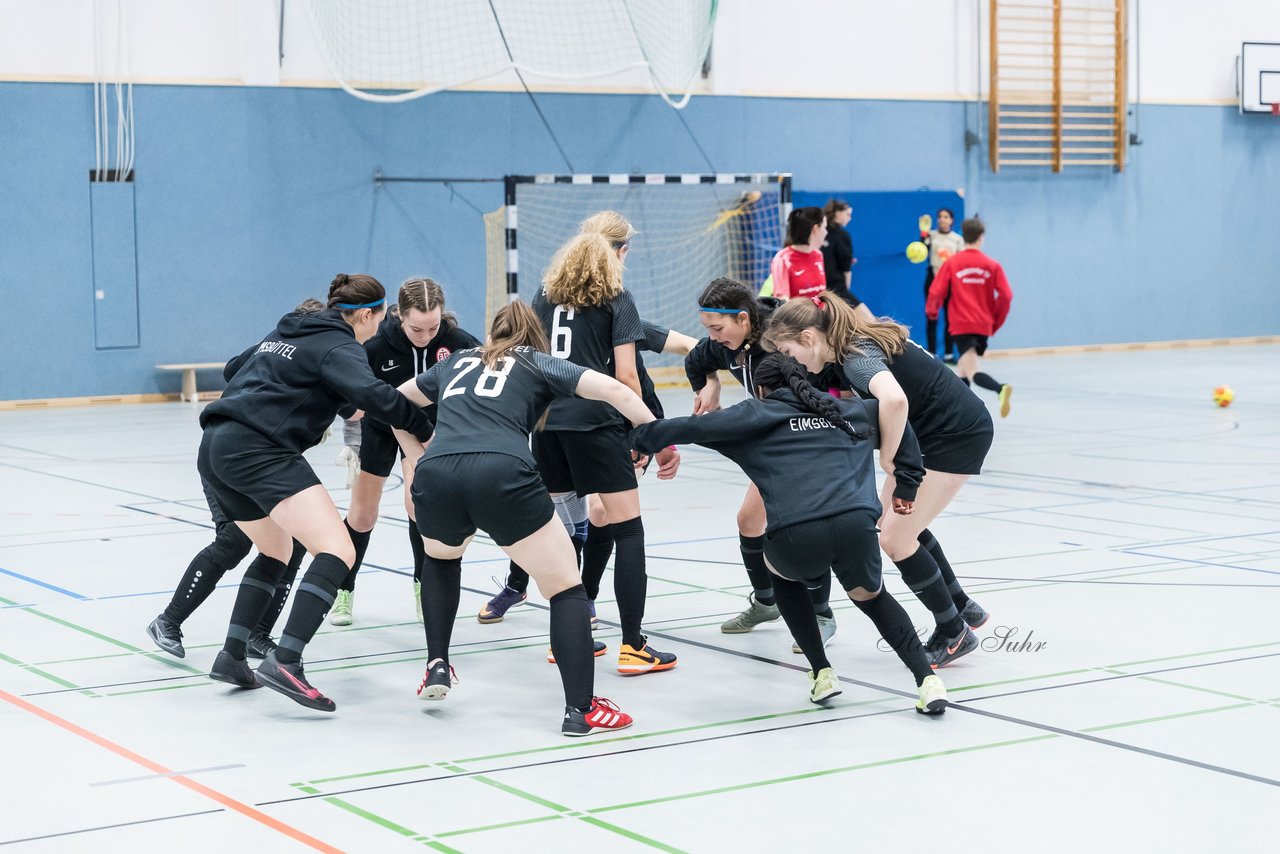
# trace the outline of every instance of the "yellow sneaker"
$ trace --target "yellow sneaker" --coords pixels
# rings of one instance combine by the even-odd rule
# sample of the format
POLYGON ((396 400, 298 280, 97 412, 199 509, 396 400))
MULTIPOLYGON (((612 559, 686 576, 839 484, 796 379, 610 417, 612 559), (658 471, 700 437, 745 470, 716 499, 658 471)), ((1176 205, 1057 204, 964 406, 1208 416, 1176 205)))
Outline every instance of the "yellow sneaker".
POLYGON ((999 392, 1000 416, 1003 418, 1007 417, 1010 411, 1010 400, 1012 392, 1012 386, 1009 384, 1003 384, 999 392))
POLYGON ((816 675, 811 671, 807 671, 812 684, 809 699, 814 703, 820 703, 843 692, 834 669, 828 666, 819 671, 816 675))

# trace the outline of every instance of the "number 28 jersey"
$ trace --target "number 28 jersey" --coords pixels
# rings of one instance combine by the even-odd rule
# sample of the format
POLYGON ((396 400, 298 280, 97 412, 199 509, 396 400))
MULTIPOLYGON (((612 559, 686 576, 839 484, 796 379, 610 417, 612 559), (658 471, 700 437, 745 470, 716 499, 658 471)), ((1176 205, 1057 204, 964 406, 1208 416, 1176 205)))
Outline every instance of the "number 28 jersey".
POLYGON ((511 349, 492 369, 485 367, 480 349, 461 350, 416 377, 416 383, 425 396, 437 405, 437 422, 434 437, 426 451, 425 458, 467 453, 502 453, 519 458, 532 467, 534 463, 529 448, 529 435, 551 401, 557 398, 573 396, 585 368, 524 346, 511 349))
MULTIPOLYGON (((548 336, 552 356, 612 377, 616 376, 613 347, 646 340, 645 331, 630 293, 625 290, 603 305, 572 309, 551 302, 542 289, 531 303, 548 336)), ((614 424, 626 424, 618 410, 603 402, 573 398, 556 402, 551 406, 545 429, 551 431, 583 432, 614 424)))

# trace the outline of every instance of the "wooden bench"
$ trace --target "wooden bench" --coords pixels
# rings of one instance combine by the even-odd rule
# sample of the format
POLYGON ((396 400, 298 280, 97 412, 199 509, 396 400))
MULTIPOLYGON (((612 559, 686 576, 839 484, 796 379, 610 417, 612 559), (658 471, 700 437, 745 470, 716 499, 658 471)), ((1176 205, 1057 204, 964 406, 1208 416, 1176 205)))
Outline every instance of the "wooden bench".
POLYGON ((224 362, 211 363, 165 364, 156 366, 157 370, 168 371, 182 371, 181 401, 193 401, 198 399, 196 379, 196 372, 200 370, 222 370, 225 366, 224 362))

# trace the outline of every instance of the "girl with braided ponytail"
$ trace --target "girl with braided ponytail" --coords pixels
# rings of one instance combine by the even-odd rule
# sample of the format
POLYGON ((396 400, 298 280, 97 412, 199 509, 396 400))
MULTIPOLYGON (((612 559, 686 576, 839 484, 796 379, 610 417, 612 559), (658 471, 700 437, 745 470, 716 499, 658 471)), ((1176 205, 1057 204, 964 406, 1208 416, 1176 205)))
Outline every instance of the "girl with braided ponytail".
POLYGON ((985 624, 989 614, 965 594, 937 540, 927 527, 949 503, 969 477, 979 473, 993 438, 992 420, 984 405, 958 377, 907 337, 907 328, 885 317, 866 323, 841 300, 822 293, 810 300, 792 300, 774 312, 765 336, 767 343, 815 372, 836 366, 842 386, 879 401, 879 428, 885 440, 880 455, 881 467, 893 475, 895 444, 904 423, 909 423, 919 442, 928 476, 921 488, 914 513, 909 516, 886 514, 881 523, 880 545, 901 572, 903 580, 934 615, 937 628, 927 645, 931 665, 941 667, 978 647, 978 639, 971 630, 985 624))
MULTIPOLYGON (((750 288, 730 278, 723 277, 712 280, 699 297, 700 321, 709 334, 688 353, 685 364, 686 375, 695 394, 693 413, 698 415, 719 410, 721 385, 718 372, 726 369, 742 383, 748 394, 754 396, 757 388, 753 378, 759 362, 767 356, 761 340, 770 317, 783 302, 771 297, 757 297, 750 288)), ((748 488, 737 516, 741 557, 752 587, 745 610, 721 625, 721 632, 728 634, 745 633, 764 623, 777 621, 781 615, 774 597, 772 576, 765 566, 763 551, 766 515, 759 489, 753 482, 748 488)), ((825 645, 835 635, 837 625, 829 603, 831 587, 829 576, 810 589, 809 593, 825 645)), ((797 643, 792 648, 794 653, 801 653, 797 643)))
POLYGON ((729 408, 702 416, 668 419, 638 426, 631 434, 631 444, 642 454, 672 444, 693 443, 709 448, 738 464, 760 491, 768 521, 762 550, 780 613, 810 664, 811 701, 819 703, 842 692, 837 677, 829 661, 806 588, 833 572, 860 611, 866 614, 913 674, 918 691, 917 711, 928 715, 944 712, 948 702, 943 684, 932 671, 906 612, 883 587, 876 525, 882 509, 876 493, 873 448, 895 448, 892 515, 910 515, 924 471, 914 434, 907 427, 891 443, 878 433, 878 404, 875 400, 835 399, 809 384, 804 367, 779 353, 758 360, 753 375, 754 397, 729 408))

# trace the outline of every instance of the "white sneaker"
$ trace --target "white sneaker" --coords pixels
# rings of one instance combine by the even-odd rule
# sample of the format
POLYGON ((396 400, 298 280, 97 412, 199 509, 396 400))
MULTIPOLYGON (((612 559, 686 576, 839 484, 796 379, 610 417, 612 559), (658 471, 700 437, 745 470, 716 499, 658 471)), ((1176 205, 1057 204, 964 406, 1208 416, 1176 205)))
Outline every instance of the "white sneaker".
MULTIPOLYGON (((828 617, 816 616, 824 648, 828 646, 837 629, 837 624, 834 616, 828 617)), ((803 654, 798 644, 793 643, 792 652, 796 654, 803 654)))
POLYGON ((820 703, 843 692, 834 669, 829 667, 821 670, 815 675, 812 670, 807 672, 812 684, 809 699, 814 703, 820 703))
POLYGON ((353 591, 339 590, 330 612, 329 619, 330 624, 336 626, 350 626, 353 621, 352 613, 353 591))
POLYGON ((946 690, 940 678, 936 675, 928 675, 919 687, 919 698, 915 708, 920 714, 938 715, 944 713, 949 703, 946 690))
POLYGON ((413 583, 414 597, 417 620, 420 624, 424 624, 424 620, 422 607, 421 588, 421 583, 415 579, 413 583))

